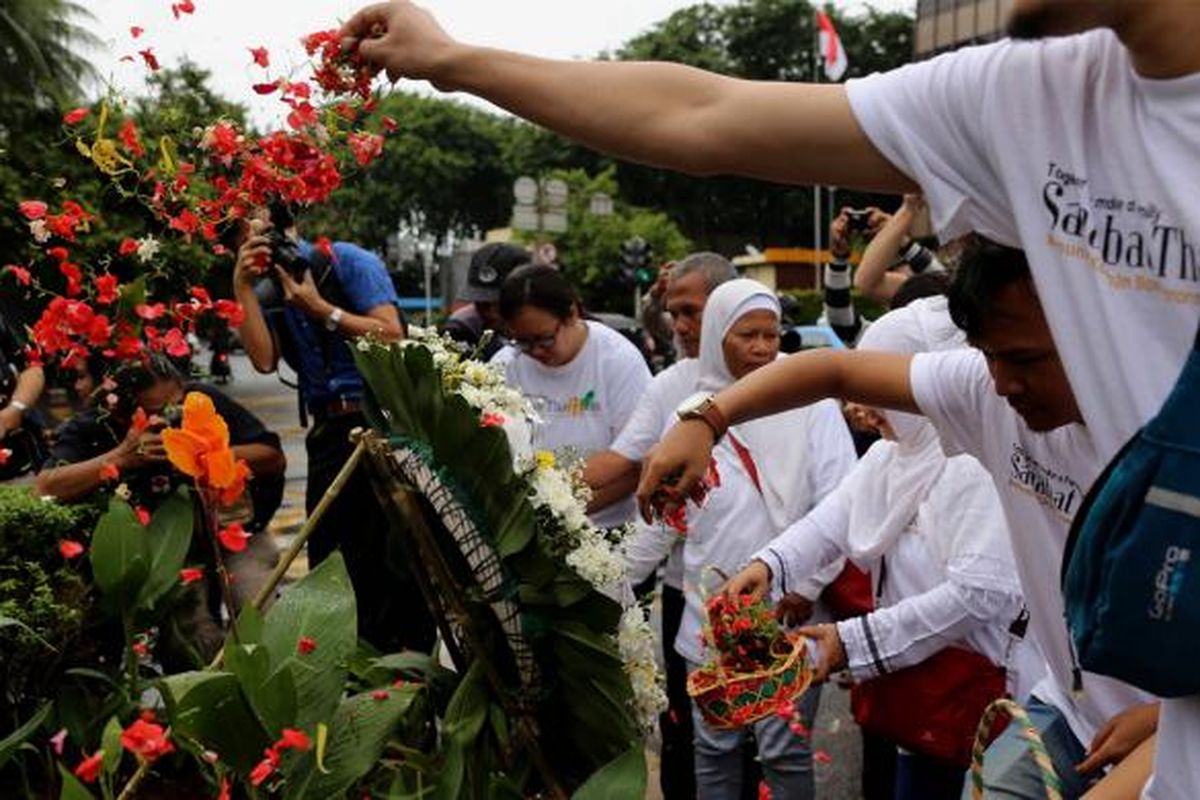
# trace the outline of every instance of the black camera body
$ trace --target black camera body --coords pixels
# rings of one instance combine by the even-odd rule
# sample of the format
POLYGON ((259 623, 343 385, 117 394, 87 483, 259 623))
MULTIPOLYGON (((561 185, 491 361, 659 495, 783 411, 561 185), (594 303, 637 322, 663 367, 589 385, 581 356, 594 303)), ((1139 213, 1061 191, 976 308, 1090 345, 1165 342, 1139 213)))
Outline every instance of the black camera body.
POLYGON ((867 231, 869 226, 870 212, 868 209, 847 209, 848 230, 851 232, 863 232, 867 231))
POLYGON ((302 280, 305 271, 311 268, 311 264, 302 254, 298 243, 287 235, 286 231, 295 226, 295 219, 289 208, 284 203, 272 203, 270 207, 270 219, 272 227, 267 235, 270 245, 272 263, 284 269, 291 276, 298 281, 302 280))

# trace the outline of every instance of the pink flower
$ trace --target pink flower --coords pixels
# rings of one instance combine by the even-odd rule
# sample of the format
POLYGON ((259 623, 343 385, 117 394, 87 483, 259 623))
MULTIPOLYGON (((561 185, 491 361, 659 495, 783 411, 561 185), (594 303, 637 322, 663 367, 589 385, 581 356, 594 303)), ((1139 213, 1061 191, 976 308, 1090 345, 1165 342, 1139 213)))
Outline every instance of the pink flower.
POLYGON ((150 512, 145 507, 139 506, 135 508, 136 516, 139 522, 143 527, 148 526, 151 520, 150 512))
POLYGON ((56 755, 61 756, 64 748, 65 742, 68 732, 66 728, 62 728, 49 739, 53 751, 56 755))
POLYGON ((36 200, 27 200, 19 203, 18 208, 21 214, 28 220, 36 220, 43 219, 46 215, 48 211, 48 207, 46 203, 36 200))

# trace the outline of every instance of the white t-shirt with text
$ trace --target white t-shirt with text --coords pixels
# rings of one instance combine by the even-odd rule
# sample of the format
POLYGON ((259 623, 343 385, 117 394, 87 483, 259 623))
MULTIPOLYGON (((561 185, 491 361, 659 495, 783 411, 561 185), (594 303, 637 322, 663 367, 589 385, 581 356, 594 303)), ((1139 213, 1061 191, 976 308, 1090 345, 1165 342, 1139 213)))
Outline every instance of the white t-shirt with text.
POLYGON ((979 350, 963 350, 914 355, 911 370, 911 387, 918 406, 936 428, 947 455, 972 454, 992 476, 1007 519, 1017 569, 1029 614, 1029 633, 1047 661, 1048 675, 1032 689, 1034 695, 1061 710, 1075 735, 1086 747, 1099 728, 1111 717, 1134 704, 1153 701, 1153 696, 1113 679, 1087 672, 1082 673, 1082 694, 1073 694, 1075 660, 1065 622, 1059 570, 1071 520, 1082 502, 1088 483, 1102 467, 1087 429, 1077 423, 1042 433, 1032 432, 1005 400, 996 394, 985 360, 979 350))
MULTIPOLYGON (((1047 317, 1101 464, 1159 408, 1180 370, 1200 316, 1200 73, 1160 81, 1136 75, 1127 52, 1111 30, 1034 42, 1005 42, 968 49, 846 84, 852 111, 870 140, 894 165, 920 183, 943 241, 974 230, 1003 243, 1025 248, 1047 317)), ((1159 745, 1155 771, 1164 777, 1145 794, 1156 799, 1200 797, 1200 760, 1178 758, 1179 750, 1159 745)), ((1200 741, 1200 702, 1168 701, 1174 711, 1164 712, 1159 741, 1200 741)), ((1095 472, 1078 478, 1088 484, 1095 472)))
MULTIPOLYGON (((572 361, 562 366, 548 367, 526 354, 509 347, 497 354, 496 360, 505 365, 507 380, 530 399, 540 419, 534 426, 533 443, 535 450, 549 450, 565 461, 572 462, 609 448, 630 417, 651 379, 648 368, 635 347, 619 333, 600 323, 586 320, 588 335, 583 347, 572 361)), ((592 522, 603 527, 621 525, 634 519, 635 502, 632 497, 592 515, 592 522)))

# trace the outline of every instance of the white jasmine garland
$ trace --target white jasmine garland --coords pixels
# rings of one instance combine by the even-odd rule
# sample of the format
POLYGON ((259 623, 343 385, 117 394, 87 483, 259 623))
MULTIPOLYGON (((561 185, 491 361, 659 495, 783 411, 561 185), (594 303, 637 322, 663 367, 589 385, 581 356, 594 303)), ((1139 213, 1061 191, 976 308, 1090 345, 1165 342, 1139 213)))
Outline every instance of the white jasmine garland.
POLYGON ((658 666, 657 655, 658 647, 654 632, 647 619, 646 612, 641 606, 634 604, 625 608, 621 618, 617 638, 618 648, 633 690, 635 711, 639 726, 645 735, 651 734, 655 729, 659 715, 667 709, 668 703, 663 676, 658 666))

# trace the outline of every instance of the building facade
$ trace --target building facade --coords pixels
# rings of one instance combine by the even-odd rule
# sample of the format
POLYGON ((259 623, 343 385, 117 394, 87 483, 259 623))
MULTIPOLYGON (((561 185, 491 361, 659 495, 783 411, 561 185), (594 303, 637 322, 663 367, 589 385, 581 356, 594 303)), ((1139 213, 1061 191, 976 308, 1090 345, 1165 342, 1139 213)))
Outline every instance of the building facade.
POLYGON ((1012 0, 918 0, 914 41, 915 57, 919 59, 927 58, 965 45, 992 41, 1002 37, 1012 0))

